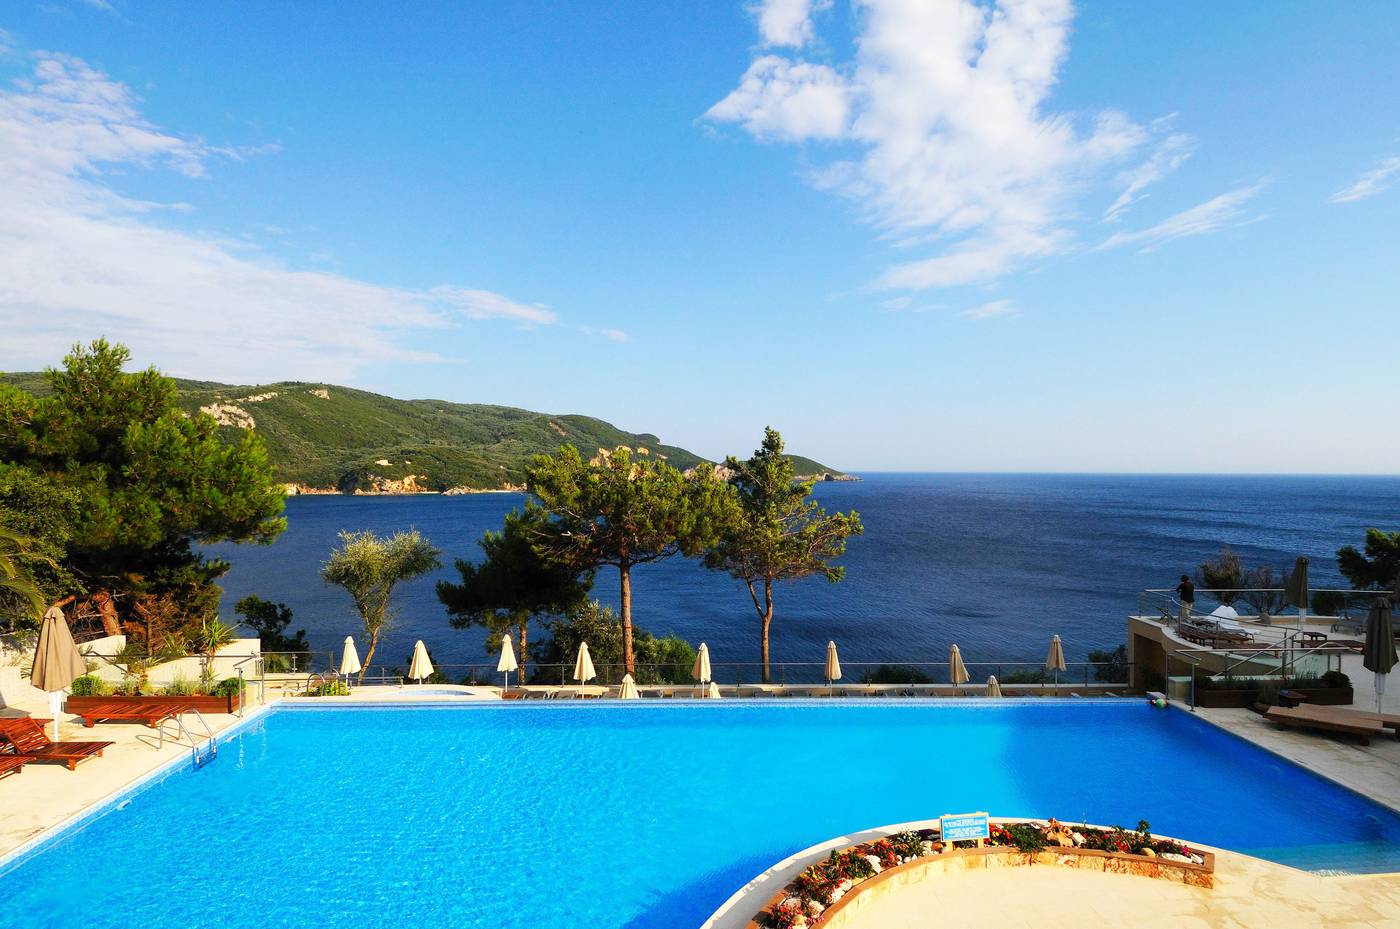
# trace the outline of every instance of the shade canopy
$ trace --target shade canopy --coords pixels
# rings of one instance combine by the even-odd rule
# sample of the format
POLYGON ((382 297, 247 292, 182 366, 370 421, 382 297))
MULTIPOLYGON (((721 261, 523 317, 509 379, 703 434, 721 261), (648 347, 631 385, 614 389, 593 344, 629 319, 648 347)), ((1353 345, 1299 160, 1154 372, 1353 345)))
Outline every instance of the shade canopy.
POLYGON ((421 681, 431 676, 435 672, 423 640, 418 640, 415 645, 408 675, 410 679, 421 681))
POLYGON ((1397 663, 1397 652, 1395 644, 1391 601, 1385 598, 1379 598, 1372 604, 1368 617, 1363 653, 1363 667, 1373 672, 1376 696, 1377 712, 1380 713, 1386 686, 1387 676, 1397 663))
POLYGON ((1003 697, 1000 685, 996 677, 993 675, 988 678, 986 686, 988 697, 1003 697))
POLYGON ((1300 555, 1296 560, 1294 568, 1288 578, 1285 590, 1286 603, 1296 606, 1301 610, 1306 610, 1309 605, 1308 559, 1300 555))
POLYGON ((712 672, 709 653, 707 643, 701 642, 692 670, 692 676, 697 682, 704 683, 711 680, 712 672))
POLYGON ((338 672, 343 676, 348 676, 360 672, 362 668, 353 638, 347 635, 344 641, 342 656, 338 672))
POLYGON ((838 652, 834 641, 829 641, 827 648, 825 667, 825 677, 828 682, 840 680, 842 675, 838 652))
POLYGON ((619 699, 639 699, 640 695, 631 673, 624 675, 622 679, 619 694, 619 699))
POLYGON ((68 689, 76 678, 86 674, 86 664, 78 650, 61 609, 55 606, 49 608, 44 615, 31 672, 31 685, 50 694, 68 689))
POLYGON ((586 641, 580 644, 572 678, 582 684, 596 677, 596 673, 586 641))
POLYGON ((517 670, 518 665, 513 646, 512 639, 508 633, 502 636, 502 644, 500 657, 498 661, 497 672, 506 673, 517 670))
POLYGON ((967 683, 970 679, 959 649, 958 645, 954 644, 950 647, 949 656, 949 671, 950 681, 954 686, 967 683))
POLYGON ((1045 669, 1063 673, 1067 668, 1060 636, 1057 633, 1052 638, 1045 662, 1045 669))
POLYGON ((1216 607, 1209 615, 1214 618, 1219 619, 1239 619, 1239 614, 1232 606, 1223 604, 1216 607))

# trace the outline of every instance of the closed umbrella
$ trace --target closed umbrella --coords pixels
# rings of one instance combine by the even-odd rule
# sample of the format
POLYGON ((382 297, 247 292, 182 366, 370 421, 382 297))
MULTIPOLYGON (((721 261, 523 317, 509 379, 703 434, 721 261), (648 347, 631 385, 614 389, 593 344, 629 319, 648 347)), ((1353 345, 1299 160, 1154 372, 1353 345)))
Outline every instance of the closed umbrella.
POLYGON ((1296 560, 1294 568, 1288 579, 1285 590, 1285 598, 1287 603, 1298 607, 1299 627, 1302 627, 1309 608, 1308 559, 1300 555, 1296 560))
POLYGON ((433 674, 434 670, 425 645, 422 640, 418 640, 415 645, 408 675, 410 679, 414 679, 421 683, 433 674))
POLYGON ((347 635, 344 641, 342 659, 339 668, 339 674, 347 680, 347 687, 349 676, 360 672, 362 668, 353 638, 347 635))
POLYGON ((998 681, 995 676, 989 676, 986 687, 987 687, 987 697, 1002 697, 1003 695, 998 681))
POLYGON ((950 682, 956 687, 969 681, 969 676, 957 645, 953 644, 950 649, 949 656, 949 670, 950 682))
POLYGON ((518 670, 518 665, 513 648, 512 638, 508 633, 503 635, 501 655, 498 661, 497 671, 504 674, 503 695, 508 689, 508 678, 509 672, 518 670))
POLYGON ((707 698, 718 699, 721 697, 720 689, 718 684, 712 681, 708 685, 705 695, 707 698))
POLYGON ((1067 668, 1060 636, 1056 633, 1052 638, 1045 662, 1045 668, 1054 672, 1055 691, 1058 696, 1058 674, 1067 668))
POLYGON ((53 720, 53 741, 59 741, 59 720, 64 692, 76 678, 86 674, 86 665, 76 646, 61 609, 56 606, 49 608, 44 615, 31 671, 31 685, 48 693, 53 720))
POLYGON ((1382 712, 1382 702, 1388 675, 1397 662, 1397 652, 1395 644, 1391 602, 1387 598, 1378 598, 1373 604, 1369 612, 1363 654, 1363 666, 1374 673, 1377 713, 1382 712))
POLYGON ((619 692, 619 698, 624 700, 633 699, 631 700, 639 699, 640 695, 631 673, 623 675, 619 692))
POLYGON ((580 686, 596 677, 596 672, 586 642, 581 642, 573 673, 573 679, 579 682, 580 686))
POLYGON ((711 666, 708 648, 706 643, 702 642, 699 647, 692 671, 692 676, 701 686, 703 695, 705 686, 711 679, 711 666))
POLYGON ((837 648, 833 640, 828 642, 825 666, 825 674, 829 689, 829 697, 834 691, 833 682, 842 678, 842 673, 837 648))

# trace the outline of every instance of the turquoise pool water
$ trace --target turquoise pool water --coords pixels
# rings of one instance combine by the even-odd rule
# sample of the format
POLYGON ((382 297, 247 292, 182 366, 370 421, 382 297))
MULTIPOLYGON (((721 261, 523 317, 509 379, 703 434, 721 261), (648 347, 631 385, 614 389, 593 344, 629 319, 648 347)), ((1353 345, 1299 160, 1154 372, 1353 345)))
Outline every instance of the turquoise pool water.
POLYGON ((1312 869, 1400 870, 1400 817, 1177 710, 1159 711, 1135 702, 1037 700, 958 704, 766 704, 316 708, 278 708, 226 740, 216 761, 196 771, 187 764, 0 872, 0 926, 168 929, 329 925, 529 929, 558 927, 686 929, 697 925, 755 872, 809 844, 861 828, 970 810, 1131 825, 1146 817, 1155 830, 1312 869))

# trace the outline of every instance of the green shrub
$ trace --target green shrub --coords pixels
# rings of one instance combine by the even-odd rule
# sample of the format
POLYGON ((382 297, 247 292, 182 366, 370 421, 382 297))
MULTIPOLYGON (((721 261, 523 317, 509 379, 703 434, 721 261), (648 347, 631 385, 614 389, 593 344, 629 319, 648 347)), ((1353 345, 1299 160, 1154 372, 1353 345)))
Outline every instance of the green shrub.
POLYGON ((348 684, 342 680, 328 680, 308 690, 307 696, 323 697, 328 696, 348 696, 350 692, 348 684))
POLYGON ((177 676, 162 688, 162 694, 168 696, 192 696, 199 692, 196 683, 182 676, 177 676))
POLYGON ((103 696, 112 693, 112 687, 108 683, 93 675, 85 675, 75 679, 70 686, 71 695, 80 697, 103 696))
POLYGON ((1321 677, 1322 686, 1333 688, 1347 688, 1351 687, 1351 682, 1347 674, 1339 670, 1330 670, 1321 677))
POLYGON ((216 696, 227 697, 237 696, 242 692, 243 682, 240 678, 234 677, 230 677, 219 682, 212 690, 212 695, 216 696))
POLYGON ((1004 827, 1005 835, 1012 845, 1022 852, 1032 852, 1041 850, 1045 848, 1045 839, 1043 834, 1037 826, 1029 823, 1015 823, 1004 827))
POLYGON ((872 672, 867 672, 862 679, 863 684, 934 684, 933 678, 916 668, 900 665, 881 665, 872 672))
POLYGON ((923 853, 922 846, 923 838, 919 833, 911 831, 904 831, 890 837, 890 841, 899 855, 907 859, 920 857, 923 853))

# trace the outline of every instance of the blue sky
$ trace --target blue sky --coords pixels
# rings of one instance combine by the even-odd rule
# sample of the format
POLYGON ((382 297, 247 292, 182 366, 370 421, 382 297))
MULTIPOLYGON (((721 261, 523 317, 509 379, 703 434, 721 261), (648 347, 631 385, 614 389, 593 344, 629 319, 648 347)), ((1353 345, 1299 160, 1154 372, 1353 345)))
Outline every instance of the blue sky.
POLYGON ((1395 472, 1400 440, 1392 427, 1400 285, 1400 7, 1392 3, 1125 4, 1113 2, 918 0, 532 4, 228 3, 20 0, 0 9, 0 369, 53 364, 68 343, 105 333, 172 374, 231 381, 322 380, 391 393, 589 413, 713 456, 754 448, 765 423, 780 427, 792 448, 846 469, 1395 472))

